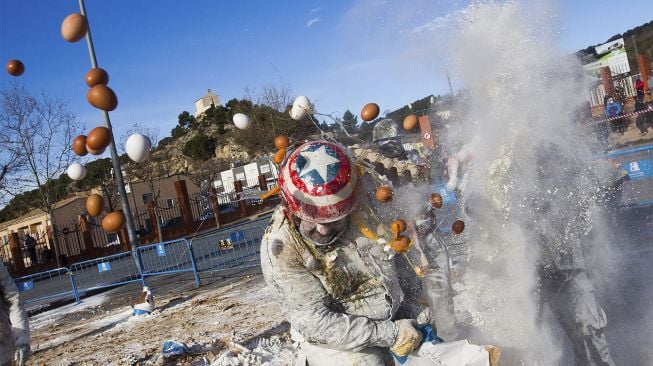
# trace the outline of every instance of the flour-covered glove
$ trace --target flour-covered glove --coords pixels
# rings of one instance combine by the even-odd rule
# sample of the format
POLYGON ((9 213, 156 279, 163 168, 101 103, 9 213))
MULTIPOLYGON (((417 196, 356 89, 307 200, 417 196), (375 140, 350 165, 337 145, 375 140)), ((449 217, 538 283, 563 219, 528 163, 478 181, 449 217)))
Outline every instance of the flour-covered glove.
POLYGON ((26 365, 26 362, 30 354, 30 346, 28 345, 19 345, 21 346, 16 346, 14 353, 14 359, 15 365, 19 366, 23 366, 26 365))
POLYGON ((394 322, 397 332, 395 342, 390 349, 391 352, 398 356, 406 356, 409 354, 421 344, 422 337, 422 333, 416 328, 417 324, 416 320, 412 319, 402 319, 394 322))

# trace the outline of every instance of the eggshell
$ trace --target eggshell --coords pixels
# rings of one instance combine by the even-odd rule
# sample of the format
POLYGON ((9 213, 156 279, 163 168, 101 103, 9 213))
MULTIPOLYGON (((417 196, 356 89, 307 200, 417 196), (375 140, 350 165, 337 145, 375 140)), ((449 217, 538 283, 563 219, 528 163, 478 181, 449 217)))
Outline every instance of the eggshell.
POLYGON ((124 214, 120 211, 115 211, 108 214, 103 218, 102 223, 102 228, 107 232, 111 233, 116 232, 121 230, 125 223, 125 219, 124 214))
POLYGON ((89 215, 94 217, 100 215, 104 207, 104 201, 101 195, 97 194, 92 194, 87 198, 86 205, 86 209, 89 215))
POLYGON ((283 135, 278 135, 277 137, 276 135, 274 142, 275 148, 280 149, 284 149, 288 147, 289 145, 289 139, 287 136, 283 135))
POLYGON ((391 225, 391 231, 394 233, 400 233, 404 231, 405 231, 407 226, 405 221, 401 219, 399 219, 394 221, 393 221, 391 225))
POLYGON ((86 34, 88 30, 88 26, 86 18, 82 14, 76 13, 72 13, 66 17, 63 21, 61 25, 61 34, 64 39, 69 42, 76 42, 82 39, 86 34))
POLYGON ((380 110, 379 106, 375 103, 367 103, 362 109, 360 115, 363 121, 371 121, 378 117, 380 110))
POLYGON ((109 81, 109 77, 107 72, 101 68, 92 68, 87 72, 85 80, 87 85, 90 87, 93 87, 100 84, 103 85, 107 85, 109 81))
POLYGON ((409 238, 404 236, 400 236, 399 238, 393 241, 390 245, 393 250, 398 253, 403 253, 407 251, 410 248, 411 242, 409 238))
POLYGON ((75 154, 79 156, 84 156, 88 154, 88 152, 86 148, 86 135, 79 135, 73 139, 72 145, 72 149, 75 154))
POLYGON ((21 61, 12 59, 7 62, 6 67, 6 71, 11 75, 16 77, 21 75, 24 73, 25 69, 24 65, 21 61))
POLYGON ((393 192, 392 189, 386 186, 380 186, 376 191, 375 195, 376 199, 380 202, 386 202, 391 200, 393 196, 393 192))
POLYGON ((429 197, 429 204, 433 207, 438 209, 442 207, 443 203, 443 199, 441 195, 437 193, 432 193, 429 197))
POLYGON ((286 150, 287 149, 283 148, 277 151, 273 157, 272 161, 273 160, 276 164, 281 164, 283 161, 286 155, 286 150))
POLYGON ((455 220, 453 224, 452 225, 451 229, 454 234, 459 234, 463 232, 465 228, 465 223, 461 220, 455 220))
POLYGON ((76 180, 76 181, 84 179, 86 175, 86 168, 82 165, 78 163, 72 163, 67 169, 67 174, 72 180, 76 180))
POLYGON ((102 84, 97 84, 90 89, 87 93, 87 99, 90 104, 95 107, 102 110, 108 111, 112 111, 117 108, 118 101, 116 96, 112 89, 102 84))
POLYGON ((92 150, 104 150, 111 143, 112 139, 111 133, 108 128, 102 126, 98 126, 89 132, 86 138, 86 146, 92 150))
POLYGON ((148 137, 142 134, 138 133, 133 133, 127 140, 125 144, 125 150, 130 159, 138 163, 146 160, 149 156, 151 148, 151 143, 148 137))
POLYGON ((408 131, 412 130, 417 126, 419 122, 417 116, 416 116, 412 114, 406 117, 403 122, 403 128, 408 131))
POLYGON ((233 117, 233 121, 235 126, 240 129, 247 129, 251 127, 252 123, 251 119, 246 115, 242 113, 235 113, 233 117))

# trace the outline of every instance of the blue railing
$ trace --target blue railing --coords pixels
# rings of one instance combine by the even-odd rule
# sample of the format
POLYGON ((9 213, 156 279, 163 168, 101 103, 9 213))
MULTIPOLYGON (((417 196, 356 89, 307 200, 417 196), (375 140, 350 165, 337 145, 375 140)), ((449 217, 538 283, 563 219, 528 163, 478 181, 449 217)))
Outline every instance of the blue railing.
POLYGON ((237 268, 257 267, 260 263, 259 248, 261 239, 269 221, 269 216, 230 226, 224 230, 188 239, 180 239, 138 247, 136 254, 141 267, 140 272, 131 251, 75 263, 68 268, 59 268, 22 277, 16 278, 15 282, 19 288, 23 302, 28 303, 38 302, 46 304, 56 299, 63 299, 70 297, 80 303, 80 297, 91 291, 137 282, 145 284, 148 277, 181 273, 193 273, 196 284, 199 288, 201 280, 199 274, 204 271, 217 272, 237 268))

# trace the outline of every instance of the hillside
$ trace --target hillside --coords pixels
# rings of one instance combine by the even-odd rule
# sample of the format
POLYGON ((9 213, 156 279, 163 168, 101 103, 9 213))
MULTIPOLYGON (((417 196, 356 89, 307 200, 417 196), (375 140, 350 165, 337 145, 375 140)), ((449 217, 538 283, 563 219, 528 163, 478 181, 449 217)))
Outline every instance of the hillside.
POLYGON ((653 21, 649 22, 629 30, 621 34, 616 34, 604 41, 575 52, 577 56, 584 60, 596 56, 594 48, 599 45, 621 38, 623 38, 628 55, 629 64, 631 70, 638 70, 637 59, 637 53, 647 53, 652 60, 653 58, 653 21))

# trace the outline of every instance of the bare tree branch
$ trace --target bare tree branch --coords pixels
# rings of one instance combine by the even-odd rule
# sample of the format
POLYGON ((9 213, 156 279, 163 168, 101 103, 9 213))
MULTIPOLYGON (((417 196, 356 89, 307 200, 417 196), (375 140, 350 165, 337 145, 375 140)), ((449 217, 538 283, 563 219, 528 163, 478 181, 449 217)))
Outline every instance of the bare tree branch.
POLYGON ((57 240, 55 218, 53 214, 56 202, 64 198, 67 191, 57 184, 57 179, 62 175, 73 160, 71 145, 73 139, 81 129, 81 125, 74 114, 68 111, 67 103, 42 93, 38 97, 34 97, 23 87, 13 84, 10 89, 0 91, 0 141, 3 145, 2 159, 16 159, 3 165, 3 176, 4 180, 0 187, 4 193, 14 197, 24 192, 36 190, 39 195, 39 207, 48 213, 53 231, 54 250, 58 261, 59 250, 57 240))

